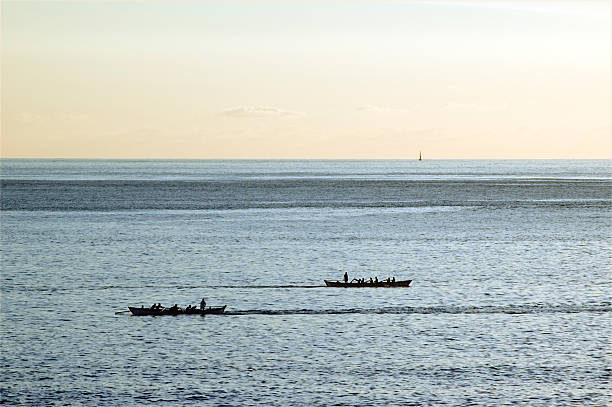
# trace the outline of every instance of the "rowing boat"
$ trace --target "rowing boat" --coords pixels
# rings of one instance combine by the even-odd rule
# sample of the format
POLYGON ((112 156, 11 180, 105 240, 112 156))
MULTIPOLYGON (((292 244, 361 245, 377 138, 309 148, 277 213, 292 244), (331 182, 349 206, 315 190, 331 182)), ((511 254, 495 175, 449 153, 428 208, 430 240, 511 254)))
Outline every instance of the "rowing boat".
POLYGON ((355 281, 347 282, 335 280, 324 280, 327 287, 359 288, 364 287, 386 287, 384 288, 393 287, 409 287, 412 281, 413 280, 389 281, 375 281, 371 282, 367 281, 361 282, 355 281))
POLYGON ((150 316, 173 315, 186 315, 184 314, 192 315, 223 314, 225 310, 226 306, 212 307, 206 307, 205 309, 193 308, 188 309, 180 308, 167 308, 155 309, 140 307, 128 307, 129 311, 135 316, 150 316))

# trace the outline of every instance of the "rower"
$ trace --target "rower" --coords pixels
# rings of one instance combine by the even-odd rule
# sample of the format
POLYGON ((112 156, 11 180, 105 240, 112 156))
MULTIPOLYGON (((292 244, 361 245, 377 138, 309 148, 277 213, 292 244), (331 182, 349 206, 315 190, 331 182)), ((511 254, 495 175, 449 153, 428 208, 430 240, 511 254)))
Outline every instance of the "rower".
POLYGON ((205 297, 204 299, 203 297, 200 303, 200 309, 203 310, 205 309, 206 305, 205 297))
POLYGON ((348 275, 346 271, 344 274, 344 282, 347 283, 348 283, 348 275))

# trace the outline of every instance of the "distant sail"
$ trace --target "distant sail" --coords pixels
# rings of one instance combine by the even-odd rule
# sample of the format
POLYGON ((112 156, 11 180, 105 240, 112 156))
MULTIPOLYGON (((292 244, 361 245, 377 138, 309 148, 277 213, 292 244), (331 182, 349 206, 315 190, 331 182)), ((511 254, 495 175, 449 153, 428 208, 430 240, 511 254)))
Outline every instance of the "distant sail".
POLYGON ((421 161, 422 160, 422 156, 420 151, 419 154, 419 159, 417 160, 421 161))

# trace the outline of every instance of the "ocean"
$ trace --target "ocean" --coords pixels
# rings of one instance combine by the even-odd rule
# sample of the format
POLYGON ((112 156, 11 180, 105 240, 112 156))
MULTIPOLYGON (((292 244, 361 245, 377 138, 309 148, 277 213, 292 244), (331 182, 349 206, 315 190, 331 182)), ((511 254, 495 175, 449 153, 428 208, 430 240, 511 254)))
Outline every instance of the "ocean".
POLYGON ((76 406, 612 406, 611 302, 612 168, 608 160, 185 160, 3 160, 1 164, 1 228, 0 397, 5 405, 76 406), (197 305, 204 296, 209 305, 227 305, 227 315, 136 317, 122 312, 130 305, 197 305), (323 279, 341 279, 346 271, 350 278, 389 277, 414 280, 410 288, 327 288, 323 279))

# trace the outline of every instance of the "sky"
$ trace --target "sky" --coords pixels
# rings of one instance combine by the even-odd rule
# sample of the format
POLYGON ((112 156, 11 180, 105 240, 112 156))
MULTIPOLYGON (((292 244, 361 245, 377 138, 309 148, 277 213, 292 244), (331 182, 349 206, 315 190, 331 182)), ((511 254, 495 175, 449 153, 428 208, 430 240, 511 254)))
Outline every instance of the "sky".
POLYGON ((10 1, 2 1, 1 132, 0 157, 9 158, 379 159, 414 159, 422 150, 424 158, 612 158, 611 13, 609 1, 567 0, 563 1, 441 0, 415 1, 131 1, 10 1))

